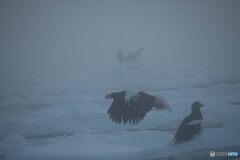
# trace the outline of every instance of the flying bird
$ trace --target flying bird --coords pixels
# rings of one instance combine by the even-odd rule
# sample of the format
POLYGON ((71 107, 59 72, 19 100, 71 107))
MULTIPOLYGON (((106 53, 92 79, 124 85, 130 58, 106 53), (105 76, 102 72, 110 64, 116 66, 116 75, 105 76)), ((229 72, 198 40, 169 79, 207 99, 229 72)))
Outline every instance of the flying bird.
POLYGON ((142 120, 150 110, 154 107, 158 109, 166 109, 171 112, 173 112, 172 111, 168 103, 160 97, 150 95, 142 91, 138 91, 128 90, 129 91, 124 91, 112 93, 106 95, 105 98, 108 99, 112 98, 114 100, 113 101, 107 112, 110 116, 110 119, 114 122, 121 124, 122 121, 125 125, 128 121, 129 123, 130 124, 136 124, 142 120))
POLYGON ((131 62, 136 60, 140 55, 143 49, 139 49, 136 51, 131 53, 126 56, 124 56, 124 55, 120 49, 118 50, 117 59, 122 63, 127 62, 131 62))
POLYGON ((189 116, 185 117, 181 124, 180 125, 175 135, 175 143, 180 143, 184 141, 187 141, 193 138, 195 135, 200 134, 201 134, 202 130, 202 122, 203 118, 201 113, 200 108, 204 106, 202 103, 198 102, 194 102, 191 107, 191 113, 189 116))

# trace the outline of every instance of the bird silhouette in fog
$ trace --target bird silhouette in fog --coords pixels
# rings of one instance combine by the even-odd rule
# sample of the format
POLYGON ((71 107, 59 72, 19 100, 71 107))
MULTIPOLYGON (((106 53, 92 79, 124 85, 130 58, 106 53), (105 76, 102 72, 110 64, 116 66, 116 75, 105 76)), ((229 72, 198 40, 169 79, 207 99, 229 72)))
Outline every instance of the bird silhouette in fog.
POLYGON ((118 50, 117 59, 122 63, 126 63, 135 61, 140 55, 143 49, 138 49, 137 51, 127 54, 129 55, 124 56, 124 55, 120 49, 118 50))
POLYGON ((202 103, 198 102, 194 102, 191 107, 191 113, 189 116, 185 117, 181 124, 180 125, 175 135, 175 143, 180 143, 184 141, 187 141, 193 138, 194 138, 195 135, 200 134, 201 134, 202 130, 202 122, 203 118, 201 113, 200 108, 204 106, 202 103))
POLYGON ((170 107, 167 102, 160 97, 150 95, 144 92, 140 91, 136 91, 128 90, 129 91, 124 91, 107 94, 105 97, 107 99, 113 99, 113 101, 107 112, 112 120, 113 121, 120 124, 122 121, 125 125, 128 121, 129 123, 130 124, 136 124, 142 120, 145 116, 153 107, 159 109, 166 109, 172 112, 171 108, 170 107))

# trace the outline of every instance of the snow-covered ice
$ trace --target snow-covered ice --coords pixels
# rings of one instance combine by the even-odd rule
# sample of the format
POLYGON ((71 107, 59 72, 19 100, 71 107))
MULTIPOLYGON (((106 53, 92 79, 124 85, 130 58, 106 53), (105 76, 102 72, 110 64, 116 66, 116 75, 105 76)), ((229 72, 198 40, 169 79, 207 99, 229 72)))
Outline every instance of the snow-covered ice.
MULTIPOLYGON (((103 81, 100 77, 99 81, 86 83, 80 83, 64 82, 53 84, 15 85, 11 86, 1 86, 1 101, 0 108, 1 112, 0 131, 0 157, 7 160, 20 159, 28 160, 37 159, 70 159, 68 160, 78 159, 158 159, 177 156, 179 158, 183 157, 184 153, 192 151, 207 154, 209 148, 214 149, 219 147, 240 146, 240 104, 240 82, 233 83, 222 81, 222 83, 210 83, 205 86, 196 86, 203 83, 201 80, 196 82, 193 75, 192 80, 195 86, 189 83, 189 87, 182 83, 182 77, 174 77, 170 78, 169 83, 174 84, 171 88, 162 87, 162 89, 160 84, 165 81, 162 77, 153 79, 149 84, 153 81, 159 88, 146 87, 144 91, 156 95, 161 95, 169 104, 172 108, 172 113, 155 109, 148 113, 144 120, 137 125, 123 124, 119 125, 112 122, 109 118, 106 113, 112 101, 106 101, 103 96, 112 91, 119 91, 130 86, 129 85, 118 81, 103 81), (203 119, 203 133, 192 140, 181 144, 175 145, 173 143, 174 134, 184 117, 190 113, 190 106, 195 101, 200 101, 206 106, 202 108, 203 119)), ((207 81, 208 77, 203 77, 207 81)), ((141 81, 139 83, 135 85, 141 85, 141 81)), ((187 79, 191 80, 190 75, 187 79)))
POLYGON ((121 0, 117 1, 107 0, 96 1, 92 0, 54 0, 48 1, 32 0, 0 0, 0 149, 0 160, 118 160, 127 159, 134 160, 149 159, 174 160, 209 159, 209 151, 240 151, 240 26, 240 0, 194 0, 158 0, 121 0), (105 94, 124 90, 134 90, 143 91, 152 95, 163 98, 171 108, 172 112, 158 110, 154 107, 145 117, 138 125, 128 124, 114 124, 106 113, 113 100, 105 100, 105 94), (203 132, 190 141, 176 145, 173 142, 174 135, 181 122, 191 111, 191 104, 197 100, 205 105, 201 109, 203 117, 203 132))

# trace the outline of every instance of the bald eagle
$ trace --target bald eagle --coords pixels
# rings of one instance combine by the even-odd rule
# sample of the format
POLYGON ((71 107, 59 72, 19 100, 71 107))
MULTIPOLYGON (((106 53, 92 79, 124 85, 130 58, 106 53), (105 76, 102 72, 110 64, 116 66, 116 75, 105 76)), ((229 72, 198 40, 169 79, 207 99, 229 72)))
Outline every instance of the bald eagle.
POLYGON ((128 121, 129 123, 130 124, 138 124, 146 115, 150 110, 154 107, 158 109, 166 109, 171 112, 172 112, 171 108, 170 107, 166 101, 165 101, 160 97, 150 95, 142 91, 120 91, 122 92, 117 92, 108 94, 104 97, 107 99, 113 98, 113 101, 107 112, 110 116, 110 119, 114 122, 121 124, 122 121, 125 125, 128 121))
POLYGON ((140 55, 143 50, 144 49, 138 49, 137 51, 127 54, 129 55, 124 56, 124 55, 120 49, 118 50, 117 59, 122 63, 126 63, 135 61, 140 55))

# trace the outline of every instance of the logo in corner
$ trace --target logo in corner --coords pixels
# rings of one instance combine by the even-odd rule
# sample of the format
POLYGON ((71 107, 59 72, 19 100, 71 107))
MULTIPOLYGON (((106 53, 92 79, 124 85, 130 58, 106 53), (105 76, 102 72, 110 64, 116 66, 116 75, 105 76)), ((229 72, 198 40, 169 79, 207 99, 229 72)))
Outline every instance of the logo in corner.
POLYGON ((213 151, 210 152, 210 157, 214 157, 215 156, 215 152, 213 151))

